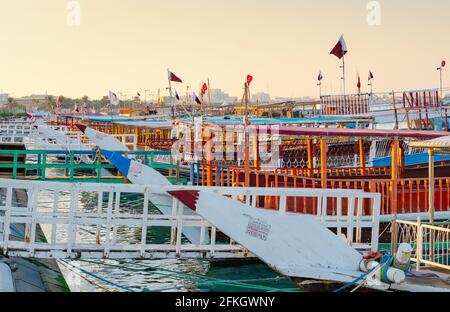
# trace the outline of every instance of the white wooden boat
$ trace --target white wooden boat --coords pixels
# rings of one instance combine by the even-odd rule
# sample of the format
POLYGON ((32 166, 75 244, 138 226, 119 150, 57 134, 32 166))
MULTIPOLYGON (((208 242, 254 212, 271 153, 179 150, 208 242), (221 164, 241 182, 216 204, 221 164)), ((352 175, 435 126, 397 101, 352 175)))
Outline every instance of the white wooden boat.
MULTIPOLYGON (((143 164, 139 161, 128 158, 122 155, 123 152, 129 151, 125 145, 111 136, 82 125, 77 125, 82 132, 95 144, 96 144, 104 156, 125 176, 134 184, 143 185, 164 186, 168 186, 172 185, 162 174, 150 167, 143 164)), ((172 214, 172 198, 165 194, 154 194, 149 200, 164 214, 172 214)), ((183 233, 189 241, 195 244, 200 243, 199 238, 200 228, 196 227, 184 227, 183 233)), ((188 208, 184 210, 187 215, 195 214, 188 208)), ((209 241, 209 235, 206 233, 205 241, 209 241)))

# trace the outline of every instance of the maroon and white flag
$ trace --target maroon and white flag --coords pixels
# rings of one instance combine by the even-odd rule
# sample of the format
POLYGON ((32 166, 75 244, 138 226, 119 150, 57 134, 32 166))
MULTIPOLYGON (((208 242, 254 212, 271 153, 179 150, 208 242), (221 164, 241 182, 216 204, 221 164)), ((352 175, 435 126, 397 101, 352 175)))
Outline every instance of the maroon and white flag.
POLYGON ((348 49, 345 40, 343 36, 341 36, 338 42, 331 52, 329 53, 334 55, 340 59, 342 59, 344 56, 348 51, 348 49))
POLYGON ((177 76, 169 70, 168 71, 168 80, 171 82, 177 82, 182 83, 183 81, 177 76))
POLYGON ((442 60, 441 65, 441 66, 443 69, 446 65, 446 61, 444 60, 442 60))
POLYGON ((321 71, 320 70, 318 77, 318 81, 322 81, 323 80, 323 76, 321 71))
POLYGON ((371 71, 369 71, 368 80, 371 81, 374 77, 371 71))
POLYGON ((193 93, 192 96, 192 98, 197 104, 202 105, 202 102, 201 101, 195 93, 193 93))

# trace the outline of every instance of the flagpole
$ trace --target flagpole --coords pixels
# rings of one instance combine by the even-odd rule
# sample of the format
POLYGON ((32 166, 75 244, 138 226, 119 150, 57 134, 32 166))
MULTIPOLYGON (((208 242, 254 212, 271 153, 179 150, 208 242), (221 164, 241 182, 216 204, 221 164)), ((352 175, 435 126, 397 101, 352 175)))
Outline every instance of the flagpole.
POLYGON ((208 87, 208 109, 212 108, 211 107, 211 96, 210 89, 211 91, 210 86, 210 81, 208 77, 207 81, 208 87))
POLYGON ((441 65, 440 70, 440 93, 441 101, 439 102, 443 102, 443 83, 442 72, 443 68, 441 65))
POLYGON ((342 78, 343 82, 343 95, 347 94, 346 93, 346 87, 345 70, 345 54, 342 58, 343 63, 342 66, 343 74, 342 78))
POLYGON ((170 79, 169 80, 169 91, 171 104, 172 110, 172 119, 175 119, 175 104, 173 100, 172 91, 172 87, 170 79))
POLYGON ((244 95, 245 105, 244 131, 244 146, 244 156, 245 178, 245 186, 248 187, 250 186, 250 148, 249 143, 250 137, 249 139, 248 124, 248 112, 249 90, 249 84, 245 82, 245 91, 244 95))

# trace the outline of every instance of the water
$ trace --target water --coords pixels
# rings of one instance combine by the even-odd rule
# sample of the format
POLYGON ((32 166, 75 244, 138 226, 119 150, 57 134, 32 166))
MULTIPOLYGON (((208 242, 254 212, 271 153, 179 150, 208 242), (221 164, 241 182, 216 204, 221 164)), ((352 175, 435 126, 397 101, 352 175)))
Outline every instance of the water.
MULTIPOLYGON (((297 289, 294 284, 287 279, 280 277, 268 267, 262 263, 230 265, 213 264, 205 260, 191 260, 167 259, 166 260, 118 261, 111 260, 93 261, 59 261, 60 267, 71 290, 78 292, 133 291, 180 291, 184 292, 213 291, 271 291, 281 289, 297 289), (87 271, 81 273, 80 269, 87 271)), ((121 198, 121 213, 138 213, 142 211, 143 201, 143 196, 123 194, 121 198)), ((163 228, 151 227, 147 234, 147 243, 170 243, 170 228, 163 228)), ((119 242, 138 243, 141 238, 141 228, 133 228, 121 227, 117 229, 120 236, 119 242)), ((88 242, 95 242, 97 228, 93 226, 78 226, 77 231, 77 241, 88 242)), ((79 202, 79 209, 89 212, 97 211, 98 198, 87 193, 82 193, 79 202)), ((39 210, 49 212, 53 210, 53 192, 40 192, 39 197, 39 210)), ((60 193, 59 202, 59 212, 68 212, 70 204, 69 199, 69 193, 60 193)), ((67 226, 58 226, 56 233, 56 242, 65 240, 67 233, 67 226)), ((48 239, 51 235, 51 225, 41 225, 48 239)), ((154 213, 159 213, 155 206, 150 205, 150 210, 154 213)), ((102 205, 106 208, 107 203, 106 196, 102 205)))

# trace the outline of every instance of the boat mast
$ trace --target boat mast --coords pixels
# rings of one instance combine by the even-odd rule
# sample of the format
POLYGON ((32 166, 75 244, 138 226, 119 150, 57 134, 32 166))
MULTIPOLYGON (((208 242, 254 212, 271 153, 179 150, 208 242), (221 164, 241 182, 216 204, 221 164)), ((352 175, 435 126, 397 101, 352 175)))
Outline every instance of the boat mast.
POLYGON ((250 153, 249 140, 248 121, 248 117, 249 113, 248 113, 249 91, 249 84, 247 81, 244 86, 244 97, 243 99, 245 103, 244 118, 244 133, 245 137, 244 140, 244 156, 245 178, 245 186, 248 187, 250 186, 250 153))

